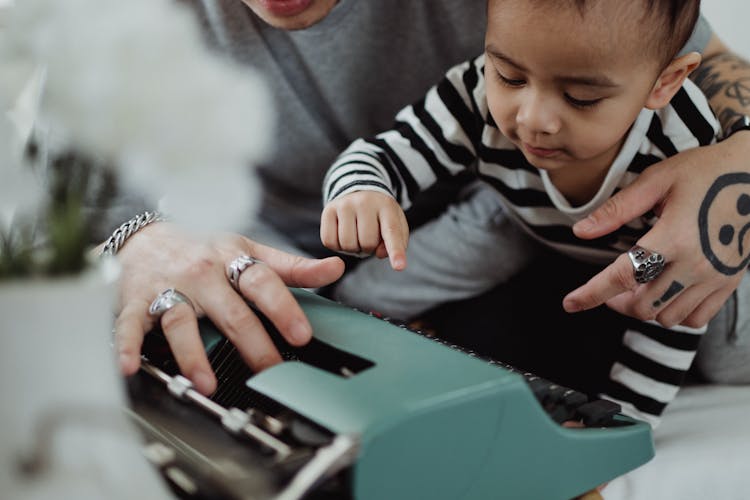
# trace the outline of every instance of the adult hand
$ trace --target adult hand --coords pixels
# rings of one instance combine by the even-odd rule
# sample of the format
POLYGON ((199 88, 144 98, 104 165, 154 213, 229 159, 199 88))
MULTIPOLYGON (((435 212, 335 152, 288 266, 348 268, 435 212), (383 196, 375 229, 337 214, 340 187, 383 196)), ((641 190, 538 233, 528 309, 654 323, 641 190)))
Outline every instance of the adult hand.
POLYGON ((323 244, 329 249, 347 254, 362 255, 374 254, 379 258, 389 257, 393 270, 403 270, 406 266, 406 250, 408 242, 409 230, 404 212, 392 196, 377 191, 357 191, 333 200, 325 206, 321 216, 320 238, 323 244))
POLYGON ((750 227, 750 132, 740 132, 721 143, 684 152, 650 167, 631 185, 619 192, 587 218, 576 224, 573 229, 577 236, 586 239, 600 237, 613 231, 625 223, 653 209, 660 218, 652 229, 638 241, 638 245, 664 255, 667 264, 662 274, 653 282, 638 285, 634 278, 632 265, 626 253, 621 255, 610 265, 584 285, 567 295, 562 302, 567 312, 586 310, 604 303, 618 312, 643 320, 655 319, 663 325, 669 327, 679 324, 690 327, 702 327, 715 315, 740 282, 750 259, 750 227))
POLYGON ((285 339, 294 345, 304 345, 312 336, 312 327, 287 287, 321 287, 334 281, 342 275, 345 266, 338 257, 316 260, 291 255, 237 235, 225 235, 212 242, 198 242, 182 233, 172 224, 161 222, 145 227, 132 236, 117 254, 122 266, 118 314, 115 326, 121 371, 127 375, 134 373, 140 365, 140 353, 144 335, 154 327, 155 320, 148 313, 149 305, 161 291, 173 287, 189 297, 196 310, 183 303, 174 306, 161 316, 161 325, 181 372, 190 379, 201 393, 210 394, 215 390, 216 382, 199 336, 197 316, 207 316, 227 336, 250 367, 258 371, 282 360, 258 318, 242 299, 252 301, 278 329, 285 339), (231 261, 244 253, 262 262, 250 266, 240 275, 239 284, 241 295, 229 284, 225 270, 231 261))

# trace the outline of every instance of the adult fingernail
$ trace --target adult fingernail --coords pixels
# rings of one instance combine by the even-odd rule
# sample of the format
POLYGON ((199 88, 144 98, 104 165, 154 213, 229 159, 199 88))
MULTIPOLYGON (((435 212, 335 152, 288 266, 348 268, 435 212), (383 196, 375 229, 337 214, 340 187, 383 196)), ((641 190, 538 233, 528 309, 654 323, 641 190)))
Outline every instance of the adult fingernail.
POLYGON ((192 378, 196 388, 199 392, 205 395, 210 394, 215 390, 215 381, 213 376, 207 373, 199 371, 194 374, 192 378))
POLYGON ((576 222, 574 226, 576 230, 585 232, 594 229, 595 225, 594 221, 591 217, 587 217, 577 222, 576 222))
POLYGON ((118 361, 120 369, 125 373, 129 374, 132 370, 130 366, 132 364, 131 360, 131 356, 126 353, 120 353, 118 357, 118 361))
POLYGON ((579 312, 583 310, 582 306, 577 301, 573 300, 564 300, 563 303, 563 307, 566 312, 572 313, 579 312))
POLYGON ((294 341, 300 344, 303 344, 307 342, 312 334, 312 330, 308 323, 301 321, 297 321, 292 325, 291 330, 291 334, 294 341))

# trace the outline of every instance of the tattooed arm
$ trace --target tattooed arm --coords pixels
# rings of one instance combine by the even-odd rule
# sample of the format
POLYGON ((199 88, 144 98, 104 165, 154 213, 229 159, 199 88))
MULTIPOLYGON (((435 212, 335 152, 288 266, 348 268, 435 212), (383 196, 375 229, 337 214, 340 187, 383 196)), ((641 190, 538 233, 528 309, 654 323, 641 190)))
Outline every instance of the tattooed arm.
MULTIPOLYGON (((743 230, 750 222, 746 208, 740 201, 750 199, 750 131, 740 131, 725 141, 681 153, 650 167, 632 185, 618 193, 590 216, 573 227, 577 236, 588 239, 605 235, 623 224, 653 209, 659 216, 659 221, 637 244, 665 255, 668 264, 659 279, 640 286, 634 281, 632 265, 625 254, 586 284, 564 297, 563 306, 569 313, 589 309, 604 303, 621 313, 641 319, 655 319, 667 327, 679 324, 692 327, 703 327, 719 310, 738 285, 750 258, 742 248, 750 246, 750 231, 743 230), (710 233, 708 227, 726 229, 710 233)), ((704 61, 691 77, 706 95, 724 130, 740 116, 750 114, 750 63, 732 52, 714 35, 706 49, 704 61)))
POLYGON ((750 62, 733 53, 714 35, 705 50, 702 64, 690 77, 706 95, 724 130, 736 120, 743 115, 750 115, 750 62))

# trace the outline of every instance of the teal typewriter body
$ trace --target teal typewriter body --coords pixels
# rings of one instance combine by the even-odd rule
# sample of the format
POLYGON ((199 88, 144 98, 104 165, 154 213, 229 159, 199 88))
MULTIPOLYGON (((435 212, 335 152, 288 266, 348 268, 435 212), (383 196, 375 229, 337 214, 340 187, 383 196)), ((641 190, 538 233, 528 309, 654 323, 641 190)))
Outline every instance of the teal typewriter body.
MULTIPOLYGON (((349 308, 302 290, 293 290, 312 325, 315 338, 346 354, 358 366, 341 366, 339 370, 324 370, 303 361, 287 361, 247 378, 247 388, 266 397, 337 436, 346 436, 356 444, 349 461, 350 493, 356 500, 417 499, 570 499, 635 468, 653 458, 654 451, 650 426, 618 414, 609 426, 598 428, 567 428, 552 420, 530 389, 524 377, 367 314, 349 308)), ((223 338, 215 330, 202 328, 203 339, 209 353, 223 338)), ((278 498, 292 498, 279 493, 278 498)))
POLYGON ((287 362, 263 371, 248 381, 250 387, 273 398, 336 433, 359 436, 360 448, 354 467, 354 497, 361 500, 430 498, 434 499, 568 499, 620 475, 648 461, 654 454, 650 425, 631 421, 629 425, 599 429, 570 429, 553 422, 542 409, 522 377, 375 318, 302 291, 296 295, 313 326, 314 336, 336 347, 372 361, 374 365, 350 377, 340 377, 298 362, 287 362))

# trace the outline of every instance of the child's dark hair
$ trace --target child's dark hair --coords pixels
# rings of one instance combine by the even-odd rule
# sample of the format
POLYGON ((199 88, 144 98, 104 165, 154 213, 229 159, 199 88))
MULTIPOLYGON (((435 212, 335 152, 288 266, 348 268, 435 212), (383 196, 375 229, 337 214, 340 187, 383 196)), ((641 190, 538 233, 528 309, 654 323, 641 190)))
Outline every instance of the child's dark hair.
MULTIPOLYGON (((675 57, 688 41, 695 27, 700 15, 700 0, 636 0, 642 2, 645 9, 641 18, 637 20, 647 34, 643 38, 653 55, 659 57, 662 63, 666 65, 675 57)), ((582 14, 595 0, 574 0, 582 14)), ((623 0, 622 6, 628 5, 633 6, 634 0, 623 0)))
POLYGON ((647 0, 649 7, 649 12, 655 10, 663 17, 667 19, 669 23, 669 28, 662 30, 657 38, 657 42, 661 44, 662 52, 667 62, 672 60, 686 44, 694 30, 700 14, 700 0, 647 0))

